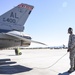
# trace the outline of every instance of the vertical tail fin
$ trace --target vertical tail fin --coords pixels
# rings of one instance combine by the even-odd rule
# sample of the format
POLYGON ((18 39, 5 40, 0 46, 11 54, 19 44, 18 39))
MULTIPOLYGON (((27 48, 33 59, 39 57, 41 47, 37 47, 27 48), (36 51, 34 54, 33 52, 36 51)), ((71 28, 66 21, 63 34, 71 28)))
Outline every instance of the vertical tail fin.
POLYGON ((26 21, 31 12, 34 7, 30 5, 26 4, 22 4, 24 3, 20 4, 9 11, 4 14, 0 16, 0 32, 4 32, 13 30, 22 31, 24 30, 24 24, 26 21))

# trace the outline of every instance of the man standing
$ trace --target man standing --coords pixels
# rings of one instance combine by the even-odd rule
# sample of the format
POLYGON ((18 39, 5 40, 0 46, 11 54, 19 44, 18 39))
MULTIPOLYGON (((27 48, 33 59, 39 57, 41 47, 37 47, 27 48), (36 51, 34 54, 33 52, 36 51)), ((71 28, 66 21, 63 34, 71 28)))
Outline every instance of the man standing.
POLYGON ((69 36, 68 49, 67 51, 70 53, 70 66, 71 66, 69 70, 67 71, 70 73, 74 71, 75 69, 75 35, 73 33, 73 29, 71 27, 68 29, 68 33, 71 34, 69 36))

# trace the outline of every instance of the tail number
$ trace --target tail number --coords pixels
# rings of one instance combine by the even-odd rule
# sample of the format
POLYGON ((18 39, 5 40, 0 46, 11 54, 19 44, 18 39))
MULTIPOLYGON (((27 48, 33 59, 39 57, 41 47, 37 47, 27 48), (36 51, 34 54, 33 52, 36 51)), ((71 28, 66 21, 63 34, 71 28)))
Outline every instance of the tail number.
POLYGON ((3 21, 6 22, 12 23, 16 23, 16 20, 11 18, 3 18, 3 21))

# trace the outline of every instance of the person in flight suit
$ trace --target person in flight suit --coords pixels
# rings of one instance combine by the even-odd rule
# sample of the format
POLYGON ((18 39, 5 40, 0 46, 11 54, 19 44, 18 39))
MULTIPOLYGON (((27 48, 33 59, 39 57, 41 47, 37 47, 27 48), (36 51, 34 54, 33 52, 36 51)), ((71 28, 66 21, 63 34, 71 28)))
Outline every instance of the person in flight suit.
POLYGON ((74 71, 75 69, 75 35, 73 33, 73 29, 70 27, 68 30, 69 35, 70 33, 69 37, 68 46, 68 50, 67 50, 70 54, 69 59, 70 57, 70 69, 67 71, 70 73, 74 71))

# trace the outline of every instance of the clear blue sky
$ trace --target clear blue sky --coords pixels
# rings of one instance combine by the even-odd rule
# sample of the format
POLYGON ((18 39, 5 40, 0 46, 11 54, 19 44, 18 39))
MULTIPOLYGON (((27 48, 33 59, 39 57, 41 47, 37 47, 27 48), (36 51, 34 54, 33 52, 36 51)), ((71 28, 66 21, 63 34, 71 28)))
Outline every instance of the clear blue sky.
MULTIPOLYGON (((49 45, 50 46, 59 46, 64 44, 67 45, 68 41, 68 37, 69 35, 67 33, 67 29, 70 27, 72 27, 74 31, 75 34, 75 0, 1 0, 0 2, 0 6, 1 12, 0 10, 0 15, 9 10, 17 5, 21 3, 26 3, 34 6, 34 8, 32 12, 27 20, 25 24, 25 28, 24 32, 30 35, 34 41, 35 40, 40 41, 45 43, 49 45)), ((33 46, 41 46, 43 45, 34 44, 32 43, 30 47, 33 46)))

